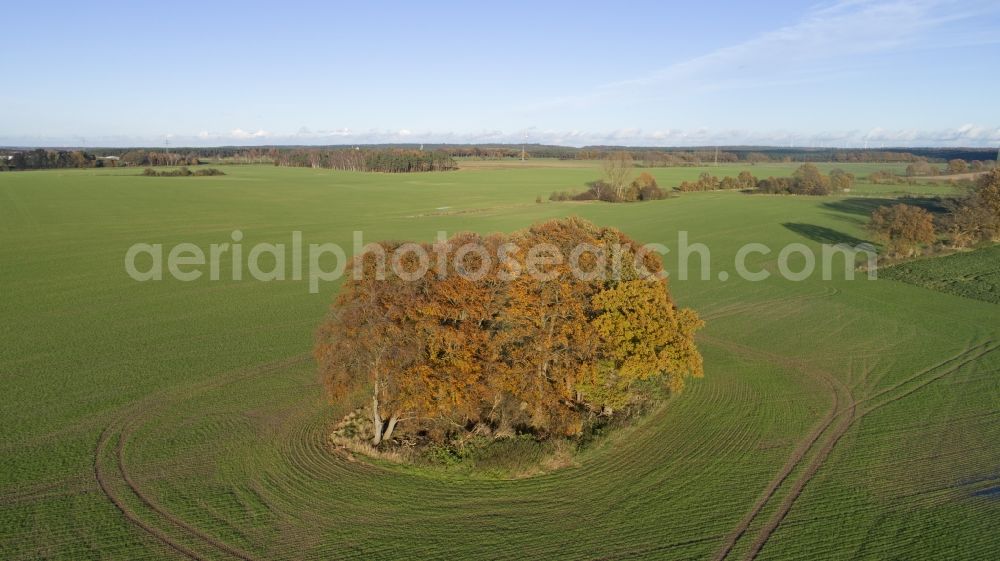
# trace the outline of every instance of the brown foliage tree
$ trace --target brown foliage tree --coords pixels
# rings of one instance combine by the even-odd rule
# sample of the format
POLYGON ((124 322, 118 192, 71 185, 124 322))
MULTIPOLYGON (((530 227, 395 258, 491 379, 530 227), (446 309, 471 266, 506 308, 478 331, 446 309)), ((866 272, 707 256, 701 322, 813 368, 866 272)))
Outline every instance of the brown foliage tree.
POLYGON ((907 256, 912 254, 919 245, 931 243, 936 239, 933 218, 931 214, 922 208, 904 204, 898 204, 890 206, 883 206, 874 210, 868 227, 876 237, 885 243, 890 252, 907 256))
POLYGON ((644 201, 664 199, 666 194, 658 185, 655 178, 647 172, 642 172, 632 183, 627 195, 633 197, 633 200, 639 200, 644 201))
POLYGON ((758 180, 748 171, 744 170, 739 173, 736 179, 736 188, 742 190, 746 190, 755 189, 758 180))
POLYGON ((948 161, 947 166, 947 174, 957 174, 966 173, 968 170, 968 165, 966 161, 962 159, 953 159, 948 161))
POLYGON ((982 241, 1000 241, 1000 169, 994 169, 979 177, 974 187, 954 205, 951 211, 944 221, 946 231, 954 247, 964 247, 982 241))
POLYGON ((933 176, 938 174, 938 169, 925 160, 920 160, 908 165, 906 168, 906 175, 911 177, 916 176, 933 176))
POLYGON ((793 174, 792 183, 793 193, 812 195, 825 195, 831 193, 830 178, 822 173, 818 167, 810 163, 801 165, 793 174))
POLYGON ((373 444, 378 445, 400 429, 438 442, 474 427, 501 435, 524 430, 541 436, 579 434, 589 420, 650 399, 653 386, 669 392, 681 391, 685 377, 702 375, 702 364, 692 336, 702 323, 693 311, 677 309, 670 297, 657 254, 643 252, 640 246, 618 231, 573 218, 542 223, 509 236, 461 234, 438 244, 411 245, 429 256, 422 262, 415 251, 402 251, 406 244, 383 243, 355 258, 341 292, 317 335, 315 355, 331 398, 340 399, 356 391, 370 391, 373 444), (379 264, 391 253, 401 270, 379 264), (440 262, 445 265, 415 278, 415 273, 440 262))
POLYGON ((855 175, 840 169, 833 169, 829 174, 830 189, 834 192, 841 192, 849 190, 853 187, 855 180, 855 175))

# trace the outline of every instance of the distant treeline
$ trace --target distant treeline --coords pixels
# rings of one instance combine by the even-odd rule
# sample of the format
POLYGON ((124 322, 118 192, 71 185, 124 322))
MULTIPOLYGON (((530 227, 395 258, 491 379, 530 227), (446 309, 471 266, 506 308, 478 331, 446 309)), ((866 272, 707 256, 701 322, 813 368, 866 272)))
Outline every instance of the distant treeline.
POLYGON ((197 165, 201 162, 195 153, 180 154, 173 152, 137 150, 124 151, 120 156, 100 156, 80 150, 39 149, 16 151, 5 154, 0 151, 0 171, 75 168, 89 168, 127 166, 197 165))
MULTIPOLYGON (((995 161, 997 156, 996 150, 989 148, 913 148, 899 149, 795 148, 763 147, 703 147, 679 148, 600 146, 570 147, 530 144, 523 146, 524 155, 529 158, 554 158, 566 160, 600 160, 606 158, 610 153, 624 151, 628 152, 637 164, 647 167, 694 166, 718 163, 817 162, 862 163, 906 163, 924 160, 941 163, 954 159, 995 161)), ((429 149, 445 151, 454 157, 464 157, 484 159, 517 159, 522 156, 522 145, 455 145, 436 144, 424 146, 429 149)))
MULTIPOLYGON (((552 158, 568 160, 599 160, 614 152, 627 151, 638 164, 656 166, 679 165, 703 165, 717 162, 722 163, 745 162, 753 163, 774 162, 871 162, 875 163, 912 162, 922 158, 934 162, 945 162, 952 159, 979 160, 985 161, 996 160, 996 150, 989 148, 897 148, 877 149, 760 147, 756 146, 688 147, 643 147, 597 146, 572 147, 534 144, 488 144, 470 145, 448 144, 423 144, 426 150, 445 152, 455 158, 501 159, 519 159, 523 154, 529 158, 552 158)), ((364 145, 361 149, 415 149, 417 145, 405 144, 364 145)), ((326 149, 343 148, 342 146, 327 146, 326 149)), ((289 147, 276 147, 281 151, 289 147)))
POLYGON ((953 160, 996 162, 996 150, 987 148, 910 148, 874 149, 748 147, 744 146, 677 148, 596 146, 572 147, 531 144, 524 145, 500 144, 469 145, 445 144, 382 144, 378 145, 286 146, 175 148, 169 150, 149 148, 37 149, 0 149, 0 169, 43 169, 59 167, 96 167, 107 165, 155 166, 160 165, 197 165, 200 161, 209 160, 221 164, 251 164, 274 163, 281 165, 387 172, 424 171, 454 168, 453 158, 465 158, 495 160, 527 158, 552 158, 566 160, 602 160, 612 153, 626 151, 636 164, 645 167, 693 166, 741 163, 755 164, 772 162, 913 163, 924 161, 943 164, 953 160), (119 157, 119 162, 101 159, 109 157, 119 157))
POLYGON ((990 148, 921 148, 887 149, 787 148, 765 147, 676 148, 628 147, 623 148, 607 147, 585 147, 576 149, 578 159, 602 159, 610 152, 621 150, 628 151, 637 162, 652 167, 680 165, 698 165, 741 162, 756 163, 785 162, 890 163, 909 163, 923 160, 940 163, 955 159, 990 161, 997 161, 997 150, 990 148))
POLYGON ((731 163, 744 162, 752 164, 775 162, 817 162, 862 163, 870 162, 889 163, 918 161, 919 157, 909 153, 884 151, 848 151, 787 153, 783 152, 734 152, 733 151, 654 151, 642 152, 638 155, 643 166, 652 167, 695 166, 718 163, 731 163))
POLYGON ((194 152, 189 151, 184 154, 160 150, 143 150, 131 150, 123 153, 120 157, 119 164, 130 166, 176 166, 199 165, 201 162, 198 155, 194 152))
POLYGON ((108 163, 104 160, 100 159, 93 155, 80 151, 72 151, 35 149, 0 155, 0 171, 35 169, 86 168, 102 167, 108 163))
POLYGON ((457 165, 448 153, 441 151, 431 151, 396 149, 375 150, 354 148, 331 149, 307 149, 279 150, 272 156, 274 165, 283 166, 323 168, 352 171, 382 172, 391 173, 442 171, 456 169, 457 165))

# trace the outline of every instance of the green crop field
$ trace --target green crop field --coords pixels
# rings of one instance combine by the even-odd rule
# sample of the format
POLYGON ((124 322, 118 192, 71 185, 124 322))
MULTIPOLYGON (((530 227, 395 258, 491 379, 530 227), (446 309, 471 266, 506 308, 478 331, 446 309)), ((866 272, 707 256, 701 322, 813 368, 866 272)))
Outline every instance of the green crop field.
POLYGON ((932 259, 926 259, 905 263, 884 269, 882 278, 889 278, 948 293, 1000 304, 1000 246, 995 245, 967 253, 963 253, 932 259))
MULTIPOLYGON (((749 195, 732 192, 689 193, 659 201, 630 204, 534 202, 600 177, 595 165, 467 166, 459 171, 396 175, 262 166, 226 166, 221 177, 141 177, 135 168, 0 173, 0 378, 0 559, 624 559, 988 559, 1000 557, 1000 306, 970 298, 892 280, 857 278, 746 281, 732 273, 739 246, 756 241, 776 249, 750 258, 751 270, 775 270, 778 249, 787 244, 860 243, 870 209, 899 195, 947 195, 948 186, 859 185, 849 194, 826 197, 749 195), (314 334, 338 286, 326 282, 312 295, 307 280, 235 280, 225 264, 218 280, 136 282, 124 272, 124 253, 135 243, 211 245, 242 231, 244 247, 260 242, 289 243, 294 230, 308 243, 334 242, 350 248, 354 230, 370 241, 385 239, 433 240, 438 230, 511 231, 541 220, 573 214, 621 230, 638 240, 675 246, 678 230, 710 248, 711 279, 671 280, 671 292, 680 305, 696 309, 708 322, 698 337, 706 375, 634 427, 622 429, 581 454, 576 465, 517 480, 497 480, 378 464, 333 453, 327 445, 329 428, 348 408, 327 402, 310 355, 314 334)), ((962 273, 971 255, 913 265, 918 285, 962 273)), ((664 187, 709 171, 719 176, 739 173, 740 166, 650 169, 664 187)), ((750 168, 756 176, 789 175, 795 165, 771 164, 750 168)), ((967 264, 976 276, 997 264, 997 252, 967 264)), ((890 165, 828 165, 863 175, 890 165)), ((667 270, 677 270, 674 253, 666 255, 667 270)))

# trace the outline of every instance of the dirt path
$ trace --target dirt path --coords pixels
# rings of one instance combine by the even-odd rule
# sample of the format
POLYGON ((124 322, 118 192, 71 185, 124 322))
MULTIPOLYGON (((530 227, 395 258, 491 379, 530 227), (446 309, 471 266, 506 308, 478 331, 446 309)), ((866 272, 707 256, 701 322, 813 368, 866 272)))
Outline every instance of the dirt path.
POLYGON ((970 172, 966 173, 945 175, 927 176, 916 176, 908 177, 907 179, 922 181, 941 181, 943 182, 955 180, 956 181, 966 179, 975 179, 989 171, 981 171, 979 172, 970 172))

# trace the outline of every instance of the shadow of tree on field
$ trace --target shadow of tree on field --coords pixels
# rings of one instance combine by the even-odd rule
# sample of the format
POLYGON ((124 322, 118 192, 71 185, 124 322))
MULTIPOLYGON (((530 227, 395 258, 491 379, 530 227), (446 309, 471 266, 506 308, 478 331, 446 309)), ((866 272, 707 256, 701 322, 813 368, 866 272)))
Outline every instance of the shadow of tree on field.
POLYGON ((784 223, 783 226, 793 232, 809 239, 815 242, 825 244, 847 244, 851 246, 855 246, 866 241, 832 229, 817 225, 797 223, 784 223))
POLYGON ((873 197, 853 197, 822 203, 824 208, 847 214, 861 215, 867 217, 877 208, 888 205, 905 204, 920 207, 933 214, 942 214, 948 211, 946 200, 940 197, 903 197, 895 198, 873 197))
POLYGON ((856 226, 864 226, 868 221, 868 216, 863 217, 860 215, 851 215, 835 212, 826 212, 822 214, 827 218, 840 222, 844 222, 856 226))

